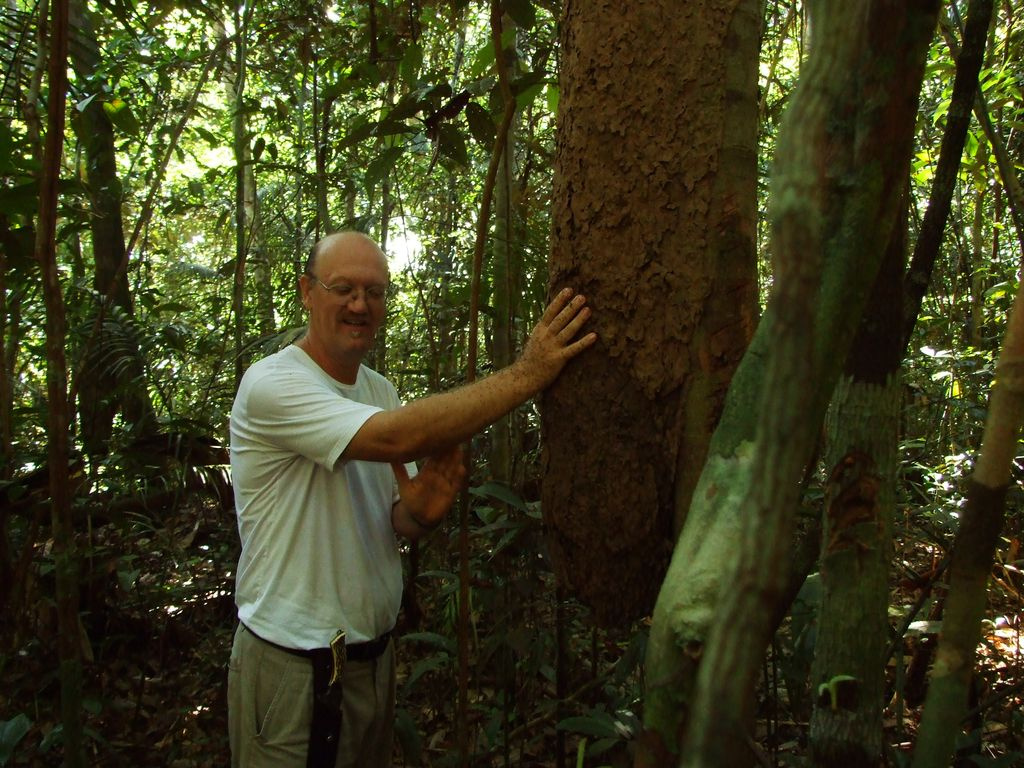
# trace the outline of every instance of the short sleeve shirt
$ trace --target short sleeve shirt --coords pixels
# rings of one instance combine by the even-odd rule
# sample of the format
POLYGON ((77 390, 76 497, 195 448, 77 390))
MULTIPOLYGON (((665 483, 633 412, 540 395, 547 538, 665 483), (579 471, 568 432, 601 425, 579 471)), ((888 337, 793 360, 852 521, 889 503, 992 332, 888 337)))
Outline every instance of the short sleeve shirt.
POLYGON ((385 378, 362 365, 354 385, 344 385, 326 374, 303 350, 293 345, 252 365, 243 377, 230 415, 231 465, 241 552, 235 584, 239 619, 260 636, 284 646, 303 649, 325 647, 340 628, 347 632, 349 643, 369 640, 393 628, 400 606, 402 586, 400 555, 391 522, 391 507, 398 497, 393 472, 388 463, 342 460, 342 452, 367 419, 379 411, 400 407, 397 391, 385 378))

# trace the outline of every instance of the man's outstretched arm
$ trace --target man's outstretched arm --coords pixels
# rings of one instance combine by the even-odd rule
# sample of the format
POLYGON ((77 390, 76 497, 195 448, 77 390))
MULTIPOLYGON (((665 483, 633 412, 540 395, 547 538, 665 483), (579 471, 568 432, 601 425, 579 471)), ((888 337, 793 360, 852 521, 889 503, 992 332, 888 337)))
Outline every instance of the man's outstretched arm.
POLYGON ((551 384, 567 362, 597 341, 592 332, 576 338, 590 314, 583 297, 565 288, 551 303, 529 337, 521 355, 513 364, 485 378, 454 390, 414 401, 394 410, 377 413, 368 419, 352 439, 343 454, 344 459, 395 462, 408 461, 439 454, 467 440, 551 384))

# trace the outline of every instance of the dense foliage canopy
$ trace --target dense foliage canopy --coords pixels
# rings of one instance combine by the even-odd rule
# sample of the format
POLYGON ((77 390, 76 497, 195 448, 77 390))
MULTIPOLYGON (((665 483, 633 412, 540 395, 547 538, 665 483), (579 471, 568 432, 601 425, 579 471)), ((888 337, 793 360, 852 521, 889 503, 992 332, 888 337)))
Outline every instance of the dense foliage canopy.
MULTIPOLYGON (((558 3, 546 0, 296 3, 124 2, 72 0, 65 138, 60 163, 55 258, 66 337, 71 547, 79 602, 86 746, 92 765, 226 765, 222 674, 232 629, 232 574, 237 551, 225 454, 227 416, 238 377, 250 361, 294 339, 304 323, 295 288, 310 246, 324 233, 354 227, 375 236, 391 257, 388 329, 372 360, 408 399, 449 388, 510 361, 545 300, 559 70, 558 3)), ((577 750, 587 765, 624 764, 641 714, 646 621, 612 631, 592 628, 586 608, 558 590, 547 563, 538 493, 540 429, 530 404, 474 443, 474 472, 467 500, 469 581, 460 592, 458 516, 426 545, 409 550, 398 733, 406 763, 456 764, 459 722, 469 727, 474 764, 561 765, 577 750), (471 648, 468 711, 459 713, 455 697, 467 673, 456 664, 459 643, 471 648)), ((886 742, 891 763, 900 765, 914 738, 941 601, 943 573, 981 433, 1003 334, 1020 284, 1023 234, 1012 189, 1024 166, 1021 3, 1009 0, 996 6, 945 235, 904 361, 891 618, 886 742)), ((0 260, 0 680, 0 765, 43 765, 58 762, 64 737, 59 708, 57 536, 51 528, 53 357, 37 240, 47 115, 48 5, 15 0, 0 8, 0 260)), ((1008 765, 1022 755, 1022 555, 1020 549, 1024 455, 1017 454, 989 596, 969 726, 958 745, 971 765, 1008 765)), ((756 733, 772 764, 801 764, 812 700, 809 672, 815 636, 816 577, 809 578, 765 662, 756 733)), ((951 101, 966 2, 947 3, 929 54, 909 186, 910 244, 915 243, 929 203, 951 101)), ((809 30, 801 3, 763 2, 758 161, 761 196, 767 201, 777 128, 799 77, 809 30)), ((758 259, 764 296, 773 278, 765 233, 758 259)), ((820 514, 822 476, 808 482, 805 507, 820 514)))

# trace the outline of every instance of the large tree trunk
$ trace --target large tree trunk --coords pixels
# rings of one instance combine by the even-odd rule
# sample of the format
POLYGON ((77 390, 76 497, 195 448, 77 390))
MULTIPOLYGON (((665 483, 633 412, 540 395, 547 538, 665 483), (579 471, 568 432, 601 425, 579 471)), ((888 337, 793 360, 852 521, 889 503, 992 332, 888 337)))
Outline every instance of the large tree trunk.
POLYGON ((543 397, 543 507, 556 571, 602 624, 618 624, 650 612, 671 552, 674 534, 690 496, 732 373, 756 322, 755 224, 756 212, 756 78, 759 6, 750 0, 723 0, 697 5, 647 0, 631 4, 567 3, 563 14, 561 96, 555 169, 551 289, 569 285, 587 295, 600 341, 590 352, 572 363, 543 397))

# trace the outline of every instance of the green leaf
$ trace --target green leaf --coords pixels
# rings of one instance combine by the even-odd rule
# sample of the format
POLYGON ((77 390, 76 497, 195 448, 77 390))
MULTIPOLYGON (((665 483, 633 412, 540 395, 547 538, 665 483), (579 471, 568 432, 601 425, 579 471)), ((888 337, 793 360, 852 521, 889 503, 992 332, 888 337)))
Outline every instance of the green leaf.
POLYGON ((387 114, 385 118, 386 121, 402 121, 411 117, 417 114, 423 109, 425 100, 422 94, 418 92, 411 92, 402 97, 387 114))
POLYGON ((495 61, 495 57, 493 44, 489 40, 477 53, 468 71, 469 75, 469 79, 474 80, 480 79, 484 74, 493 68, 495 61))
POLYGON ((395 713, 394 732, 401 749, 405 765, 420 765, 422 761, 422 739, 413 718, 407 710, 398 707, 395 713))
POLYGON ((84 112, 88 107, 91 103, 99 95, 96 93, 94 93, 84 98, 75 104, 75 108, 80 112, 84 112))
POLYGON ((414 665, 405 684, 404 689, 407 692, 411 690, 416 682, 427 673, 437 670, 449 665, 451 657, 443 655, 435 655, 414 665))
POLYGON ((548 83, 546 90, 546 100, 549 112, 553 115, 557 115, 560 96, 560 90, 557 85, 548 83))
POLYGON ((356 121, 339 144, 343 147, 348 147, 356 144, 373 135, 377 129, 379 124, 374 121, 362 122, 356 121))
POLYGON ((0 766, 6 765, 13 753, 14 749, 17 745, 28 732, 31 726, 31 722, 25 714, 21 713, 10 720, 0 722, 0 766))
POLYGON ((614 720, 606 713, 597 711, 589 716, 575 716, 564 719, 557 724, 557 729, 599 738, 617 738, 619 734, 615 727, 614 720))
POLYGON ((530 106, 544 88, 544 83, 536 83, 518 91, 516 96, 517 106, 518 110, 523 110, 530 106))
POLYGON ((367 189, 371 189, 377 185, 381 180, 387 177, 394 168, 396 163, 403 153, 403 149, 400 147, 387 148, 371 161, 367 167, 365 178, 365 182, 367 189))
POLYGON ((190 127, 206 140, 206 142, 212 146, 220 146, 223 142, 221 141, 219 136, 215 135, 213 131, 200 125, 195 125, 190 127))
POLYGON ((493 144, 496 132, 495 124, 488 110, 477 102, 471 101, 467 104, 465 112, 471 135, 482 146, 489 147, 493 144))
POLYGON ((126 102, 119 97, 114 97, 113 99, 103 102, 103 109, 113 125, 121 131, 130 135, 136 135, 139 131, 139 124, 132 111, 126 102))
POLYGON ((495 499, 509 505, 522 511, 527 511, 527 506, 524 500, 510 488, 506 485, 502 483, 491 481, 478 486, 472 487, 468 490, 471 494, 479 497, 495 499))
POLYGON ((439 145, 440 153, 451 160, 459 166, 464 167, 468 166, 469 159, 465 136, 454 126, 448 123, 440 125, 439 145))
POLYGON ((986 303, 994 302, 1007 296, 1010 287, 1009 283, 1005 281, 992 286, 984 292, 984 298, 986 303))
POLYGON ((450 638, 440 634, 431 632, 416 632, 403 635, 402 642, 419 642, 443 651, 452 656, 456 656, 457 650, 456 643, 450 638))
POLYGON ((400 63, 400 72, 402 79, 408 86, 413 87, 417 81, 417 77, 423 61, 423 50, 421 46, 416 43, 407 47, 400 63))
POLYGON ((839 703, 840 687, 843 683, 856 682, 857 678, 844 674, 834 676, 829 680, 818 685, 818 694, 819 698, 824 699, 827 693, 829 707, 834 711, 839 708, 839 703))
POLYGON ((178 313, 187 311, 192 308, 190 305, 180 302, 171 301, 160 304, 154 307, 154 311, 157 313, 178 313))

